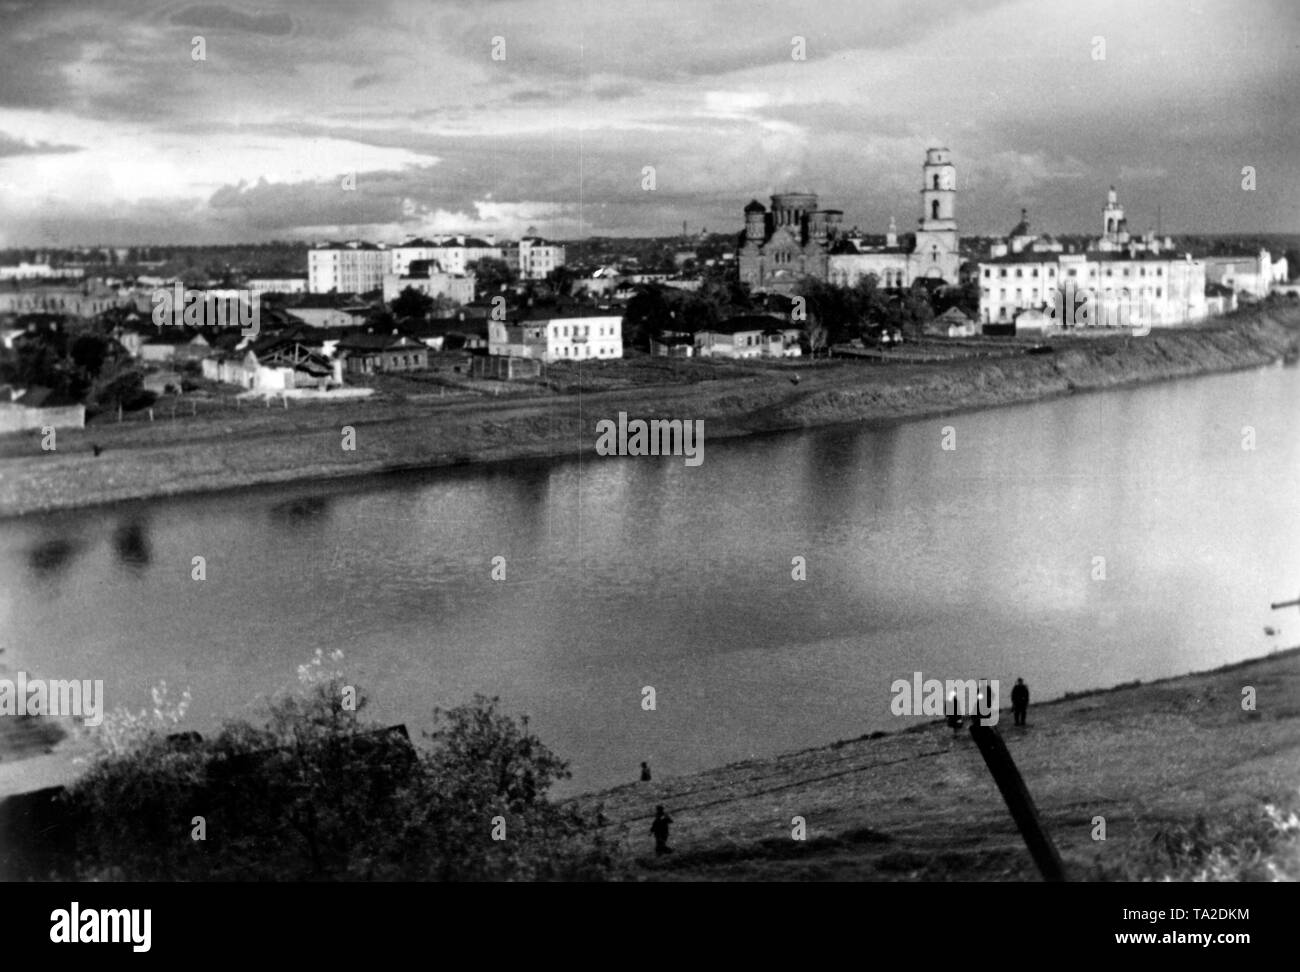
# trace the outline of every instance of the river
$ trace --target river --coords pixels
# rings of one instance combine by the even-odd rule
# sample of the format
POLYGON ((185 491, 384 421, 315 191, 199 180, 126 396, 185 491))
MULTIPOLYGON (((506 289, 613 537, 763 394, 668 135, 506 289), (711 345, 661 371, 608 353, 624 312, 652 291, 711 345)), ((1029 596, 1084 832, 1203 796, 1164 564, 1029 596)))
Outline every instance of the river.
POLYGON ((296 669, 319 649, 343 648, 345 670, 370 698, 374 718, 427 730, 433 707, 461 704, 477 692, 498 696, 573 767, 567 793, 635 780, 644 759, 662 776, 903 726, 888 705, 896 678, 999 678, 1006 705, 1011 681, 1023 676, 1037 701, 1072 691, 1205 669, 1300 642, 1300 616, 1268 609, 1300 591, 1300 369, 1272 367, 940 418, 708 442, 703 466, 687 467, 682 458, 601 458, 463 468, 128 503, 0 522, 0 667, 34 677, 104 679, 109 707, 145 708, 155 683, 192 690, 189 726, 208 732, 224 717, 255 716, 261 698, 296 684, 296 669), (206 580, 190 577, 195 556, 206 558, 206 580), (795 557, 806 558, 806 580, 792 579, 795 557), (654 687, 655 710, 643 709, 643 688, 654 687), (494 557, 504 557, 504 580, 492 579, 494 557), (943 449, 945 426, 955 432, 955 449, 943 449))

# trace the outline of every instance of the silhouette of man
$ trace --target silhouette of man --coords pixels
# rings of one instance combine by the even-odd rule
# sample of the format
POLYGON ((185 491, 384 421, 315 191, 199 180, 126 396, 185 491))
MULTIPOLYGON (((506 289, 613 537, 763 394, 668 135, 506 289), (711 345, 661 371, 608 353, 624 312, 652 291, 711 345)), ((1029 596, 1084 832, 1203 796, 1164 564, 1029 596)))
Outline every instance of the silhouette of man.
POLYGON ((1026 725, 1027 710, 1029 702, 1029 691, 1022 678, 1018 678, 1011 694, 1014 720, 1014 725, 1019 726, 1026 725))
POLYGON ((641 764, 641 773, 640 778, 642 782, 651 782, 651 771, 648 765, 648 763, 643 761, 641 764))
POLYGON ((669 827, 673 819, 666 813, 663 805, 657 805, 655 816, 649 832, 655 837, 655 855, 661 855, 672 853, 672 849, 668 847, 669 827))
POLYGON ((959 733, 963 723, 962 715, 958 711, 958 697, 956 692, 952 690, 949 694, 947 701, 947 723, 955 736, 959 733))

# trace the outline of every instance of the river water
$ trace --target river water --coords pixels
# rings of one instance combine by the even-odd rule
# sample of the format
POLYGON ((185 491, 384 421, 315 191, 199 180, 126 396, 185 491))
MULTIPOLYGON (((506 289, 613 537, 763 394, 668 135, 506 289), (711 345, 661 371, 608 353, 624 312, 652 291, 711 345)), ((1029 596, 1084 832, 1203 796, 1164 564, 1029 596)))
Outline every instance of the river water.
POLYGON ((688 468, 681 457, 599 458, 457 469, 140 502, 0 522, 0 667, 34 677, 103 679, 109 707, 145 708, 154 683, 192 689, 191 727, 210 731, 223 717, 254 716, 261 697, 296 684, 296 669, 319 649, 343 648, 345 670, 370 698, 372 716, 428 729, 432 708, 464 702, 476 692, 497 695, 573 767, 566 793, 634 780, 644 759, 662 776, 904 725, 889 709, 894 679, 998 677, 1005 706, 1011 681, 1023 676, 1037 701, 1070 691, 1196 671, 1300 642, 1300 613, 1268 610, 1300 590, 1300 369, 1271 368, 905 423, 855 426, 708 443, 704 465, 688 468), (194 556, 206 558, 206 580, 190 577, 194 556), (806 558, 806 580, 792 579, 794 557, 806 558), (504 557, 505 580, 492 579, 493 557, 504 557), (643 688, 654 687, 655 710, 643 709, 643 688), (955 449, 943 449, 945 426, 955 432, 955 449))

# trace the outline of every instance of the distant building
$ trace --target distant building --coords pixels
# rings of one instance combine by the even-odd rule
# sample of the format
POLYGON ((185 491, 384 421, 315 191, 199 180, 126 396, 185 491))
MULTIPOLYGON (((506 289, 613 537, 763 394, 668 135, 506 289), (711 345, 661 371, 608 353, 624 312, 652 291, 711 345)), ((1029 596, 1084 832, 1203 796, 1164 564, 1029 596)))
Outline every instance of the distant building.
POLYGON ((385 275, 383 286, 383 298, 386 303, 390 303, 409 287, 430 297, 445 297, 459 304, 466 304, 474 299, 476 282, 475 274, 453 274, 440 271, 435 260, 416 260, 409 263, 406 276, 394 273, 385 275))
POLYGON ((1170 238, 1157 239, 1153 232, 1139 238, 1131 235, 1115 189, 1111 186, 1101 216, 1101 235, 1091 240, 1081 252, 1070 252, 1052 237, 1031 232, 1026 211, 1005 240, 993 242, 987 258, 978 263, 981 324, 999 326, 1016 323, 1017 333, 1031 328, 1038 317, 1021 312, 1040 311, 1057 326, 1163 327, 1191 323, 1207 317, 1205 263, 1174 252, 1170 238))
MULTIPOLYGON (((425 255, 417 258, 435 260, 443 273, 462 275, 467 273, 469 265, 478 260, 486 258, 503 259, 503 248, 492 241, 473 237, 457 236, 442 239, 422 251, 425 255)), ((399 272, 395 266, 393 272, 399 272)))
POLYGON ((712 328, 695 333, 695 349, 697 357, 720 357, 740 359, 764 357, 788 357, 801 355, 798 338, 801 333, 799 329, 785 327, 782 320, 766 315, 742 315, 728 320, 712 328))
POLYGON ((926 325, 924 329, 927 334, 952 338, 972 337, 978 333, 978 327, 974 320, 958 307, 954 306, 943 312, 926 325))
POLYGON ((344 243, 324 243, 316 245, 308 253, 308 290, 312 293, 366 293, 382 289, 384 275, 391 272, 392 256, 384 246, 358 241, 344 243))
POLYGON ((394 332, 390 334, 378 334, 366 333, 354 335, 340 340, 336 352, 343 358, 346 374, 364 374, 418 370, 428 367, 428 347, 421 342, 408 336, 394 332))
POLYGON ((359 304, 345 304, 337 305, 329 300, 314 299, 310 298, 284 309, 293 317, 311 326, 319 328, 354 327, 359 326, 365 322, 373 310, 369 305, 359 304))
POLYGON ((737 255, 740 279, 756 291, 792 292, 805 275, 849 287, 870 273, 885 287, 898 288, 909 287, 915 279, 923 278, 958 283, 960 261, 955 213, 956 173, 948 148, 927 149, 922 179, 922 214, 917 231, 909 241, 901 243, 892 220, 882 245, 842 231, 842 210, 819 208, 817 194, 806 192, 785 192, 771 196, 771 212, 754 199, 744 209, 745 226, 742 243, 737 255))
POLYGON ((77 279, 84 277, 85 272, 84 268, 76 267, 53 267, 48 262, 36 263, 21 261, 16 265, 0 266, 0 281, 9 280, 25 280, 62 278, 77 279))
POLYGON ((512 321, 488 321, 488 352, 492 355, 528 357, 549 362, 571 360, 610 360, 623 356, 622 319, 618 316, 587 316, 525 319, 512 321))
POLYGON ((289 275, 287 276, 250 278, 247 282, 247 288, 253 295, 260 295, 264 293, 299 294, 308 292, 308 277, 299 275, 289 275))
POLYGON ((1287 258, 1283 256, 1274 262, 1269 251, 1262 248, 1255 256, 1204 256, 1203 261, 1206 268, 1206 277, 1208 282, 1229 288, 1236 293, 1244 292, 1256 298, 1264 298, 1275 284, 1286 283, 1288 274, 1287 258))
POLYGON ((516 269, 520 279, 529 280, 541 280, 547 278, 552 271, 565 265, 566 251, 564 246, 535 236, 525 236, 509 249, 513 252, 508 260, 516 269))

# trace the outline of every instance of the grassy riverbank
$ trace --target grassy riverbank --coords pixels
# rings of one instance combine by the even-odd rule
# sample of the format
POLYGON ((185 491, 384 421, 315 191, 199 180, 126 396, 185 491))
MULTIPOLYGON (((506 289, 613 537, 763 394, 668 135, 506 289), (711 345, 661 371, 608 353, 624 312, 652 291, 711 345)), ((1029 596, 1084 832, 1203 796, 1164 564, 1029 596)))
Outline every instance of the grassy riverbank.
POLYGON ((596 421, 627 411, 631 417, 704 419, 706 440, 838 423, 905 418, 992 407, 1071 393, 1260 366, 1297 352, 1300 309, 1288 308, 1184 330, 1153 333, 1147 337, 1056 340, 1054 353, 1033 355, 997 342, 976 346, 968 356, 921 364, 871 361, 663 363, 661 384, 646 362, 596 362, 551 372, 562 379, 548 388, 511 387, 500 398, 459 390, 454 396, 380 396, 364 402, 260 407, 151 422, 95 422, 83 430, 59 431, 56 451, 42 452, 37 433, 0 437, 0 516, 131 499, 296 480, 324 479, 411 468, 528 457, 574 455, 594 450, 596 421), (342 427, 355 428, 355 451, 342 449, 342 427))
MULTIPOLYGON (((1300 879, 1300 823, 1285 823, 1300 805, 1300 648, 1293 649, 1209 672, 1071 696, 1031 708, 1028 727, 1016 727, 1005 710, 998 726, 1073 880, 1300 879), (1255 689, 1256 710, 1242 710, 1243 689, 1255 689), (1105 840, 1096 840, 1098 817, 1105 817, 1105 840), (1271 804, 1279 811, 1273 820, 1264 807, 1271 804)), ((685 777, 629 785, 582 799, 588 807, 603 806, 624 873, 636 880, 1038 880, 1038 873, 969 733, 955 737, 942 722, 927 722, 901 731, 728 766, 685 777), (648 829, 657 803, 673 816, 672 855, 656 859, 648 829), (792 839, 792 819, 805 819, 807 840, 792 839)))

